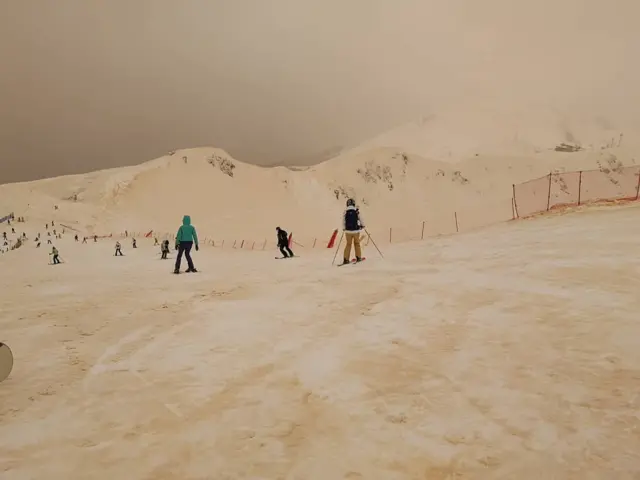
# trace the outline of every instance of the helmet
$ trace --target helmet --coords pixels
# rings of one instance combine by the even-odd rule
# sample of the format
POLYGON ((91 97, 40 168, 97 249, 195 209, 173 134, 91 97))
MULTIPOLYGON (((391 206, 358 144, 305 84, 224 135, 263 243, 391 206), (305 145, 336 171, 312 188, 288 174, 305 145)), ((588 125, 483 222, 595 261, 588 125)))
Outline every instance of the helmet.
POLYGON ((276 226, 276 230, 279 231, 280 229, 279 225, 277 228, 276 226))
POLYGON ((349 198, 346 203, 347 206, 355 206, 356 204, 354 199, 350 198, 349 198))

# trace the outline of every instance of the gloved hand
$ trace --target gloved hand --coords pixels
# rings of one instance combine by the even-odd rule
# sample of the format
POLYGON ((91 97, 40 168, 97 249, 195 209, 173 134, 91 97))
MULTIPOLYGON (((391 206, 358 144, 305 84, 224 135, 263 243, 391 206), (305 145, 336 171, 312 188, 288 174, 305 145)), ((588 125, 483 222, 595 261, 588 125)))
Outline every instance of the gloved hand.
POLYGON ((178 250, 179 246, 180 245, 176 244, 174 249, 177 250, 178 250))
POLYGON ((199 246, 197 244, 195 247, 196 252, 197 251, 199 250, 199 246))

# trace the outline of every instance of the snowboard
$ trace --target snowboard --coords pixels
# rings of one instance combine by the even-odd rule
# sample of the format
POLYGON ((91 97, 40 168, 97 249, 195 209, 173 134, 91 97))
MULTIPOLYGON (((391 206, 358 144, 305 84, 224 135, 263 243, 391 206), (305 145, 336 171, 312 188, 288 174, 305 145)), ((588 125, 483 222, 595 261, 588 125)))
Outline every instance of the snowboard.
POLYGON ((13 365, 13 356, 11 351, 9 347, 4 343, 0 342, 0 383, 7 378, 11 372, 13 365))

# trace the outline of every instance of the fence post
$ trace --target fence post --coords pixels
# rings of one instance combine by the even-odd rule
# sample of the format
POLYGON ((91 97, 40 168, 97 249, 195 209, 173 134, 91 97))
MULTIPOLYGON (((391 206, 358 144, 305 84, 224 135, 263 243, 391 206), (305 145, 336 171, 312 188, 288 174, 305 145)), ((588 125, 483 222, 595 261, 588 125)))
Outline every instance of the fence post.
POLYGON ((265 238, 262 250, 265 250, 267 241, 265 238))
POLYGON ((392 241, 392 227, 390 227, 389 230, 389 243, 393 242, 392 241))
POLYGON ((253 241, 252 248, 250 249, 254 250, 255 245, 255 241, 253 241))
POLYGON ((246 241, 242 240, 241 242, 240 249, 243 249, 244 243, 246 241))
POLYGON ((425 239, 424 238, 424 235, 425 221, 424 222, 423 220, 422 225, 421 240, 425 239))
POLYGON ((456 227, 456 232, 459 233, 459 228, 458 223, 457 212, 454 212, 455 221, 456 227))
POLYGON ((581 193, 582 175, 582 171, 579 171, 579 184, 578 201, 578 206, 580 206, 581 202, 581 193))
POLYGON ((640 191, 640 169, 638 172, 638 181, 636 195, 635 201, 639 199, 640 191))
POLYGON ((221 248, 224 248, 224 244, 225 240, 223 239, 221 246, 221 248))
POLYGON ((551 210, 550 209, 550 204, 551 186, 552 174, 550 171, 549 175, 548 192, 548 196, 547 211, 551 210))
POLYGON ((513 197, 513 205, 515 212, 515 218, 519 218, 519 215, 518 210, 516 197, 515 184, 512 184, 513 197))
POLYGON ((313 247, 311 248, 315 248, 316 244, 317 238, 314 238, 313 247))
POLYGON ((232 247, 232 248, 236 248, 237 239, 236 241, 235 239, 232 247))

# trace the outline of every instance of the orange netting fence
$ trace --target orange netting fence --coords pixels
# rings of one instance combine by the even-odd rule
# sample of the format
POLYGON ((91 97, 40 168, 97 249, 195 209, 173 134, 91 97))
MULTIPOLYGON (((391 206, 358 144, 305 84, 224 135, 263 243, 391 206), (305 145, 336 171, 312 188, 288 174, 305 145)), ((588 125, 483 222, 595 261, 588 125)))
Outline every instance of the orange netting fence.
POLYGON ((577 206, 591 203, 606 202, 621 202, 638 200, 640 189, 640 166, 618 167, 619 168, 566 172, 550 172, 548 175, 513 186, 513 193, 515 213, 517 218, 523 218, 566 206, 577 206))

